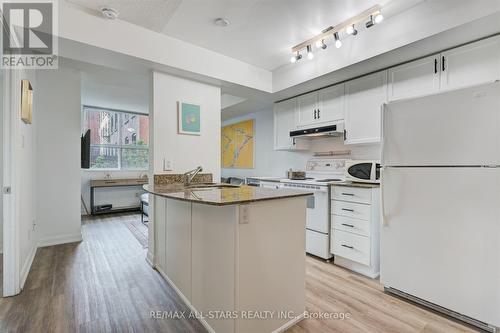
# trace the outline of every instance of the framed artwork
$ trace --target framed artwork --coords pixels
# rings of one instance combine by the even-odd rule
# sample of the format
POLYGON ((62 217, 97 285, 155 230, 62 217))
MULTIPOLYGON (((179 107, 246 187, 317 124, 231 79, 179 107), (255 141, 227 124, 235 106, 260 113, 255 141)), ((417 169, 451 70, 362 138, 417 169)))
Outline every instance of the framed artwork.
POLYGON ((178 114, 178 134, 197 135, 201 135, 200 105, 187 103, 179 101, 177 102, 178 114))
POLYGON ((222 127, 221 149, 222 153, 222 168, 242 168, 249 169, 254 167, 254 120, 250 119, 222 127))
POLYGON ((32 124, 32 120, 33 98, 33 89, 31 85, 29 80, 22 80, 21 83, 21 119, 24 123, 28 124, 32 124))

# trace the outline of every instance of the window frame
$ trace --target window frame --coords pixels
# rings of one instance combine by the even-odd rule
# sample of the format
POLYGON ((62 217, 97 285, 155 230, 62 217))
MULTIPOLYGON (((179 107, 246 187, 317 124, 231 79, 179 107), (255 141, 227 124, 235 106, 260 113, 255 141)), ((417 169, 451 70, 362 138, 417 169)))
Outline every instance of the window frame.
MULTIPOLYGON (((106 171, 121 171, 125 172, 132 171, 148 171, 150 163, 150 149, 149 142, 147 146, 139 145, 123 144, 122 128, 123 122, 123 118, 119 116, 118 123, 118 145, 112 144, 94 144, 90 143, 90 148, 113 148, 118 149, 118 168, 90 168, 85 171, 99 172, 106 171), (148 166, 145 168, 138 168, 122 169, 122 149, 138 149, 148 151, 148 166)), ((86 109, 89 109, 99 111, 105 111, 131 115, 144 116, 148 117, 148 125, 149 123, 149 114, 140 112, 102 107, 86 104, 82 104, 81 115, 81 128, 82 134, 85 129, 85 117, 86 109)))

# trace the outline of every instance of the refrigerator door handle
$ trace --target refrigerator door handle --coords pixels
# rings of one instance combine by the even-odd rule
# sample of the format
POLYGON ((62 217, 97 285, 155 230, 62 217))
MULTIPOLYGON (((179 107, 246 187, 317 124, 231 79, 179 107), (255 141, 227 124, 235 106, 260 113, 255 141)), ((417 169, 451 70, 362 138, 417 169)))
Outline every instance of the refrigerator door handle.
POLYGON ((387 109, 387 105, 385 102, 381 107, 380 118, 381 116, 381 133, 380 137, 381 137, 380 141, 381 151, 381 165, 382 167, 385 166, 384 151, 384 126, 387 109))
POLYGON ((388 219, 385 212, 385 202, 384 197, 385 199, 385 193, 384 188, 385 188, 384 184, 384 180, 385 176, 384 176, 386 168, 384 167, 383 166, 380 170, 381 174, 381 183, 380 192, 381 190, 380 197, 381 210, 382 220, 382 226, 388 226, 388 219))

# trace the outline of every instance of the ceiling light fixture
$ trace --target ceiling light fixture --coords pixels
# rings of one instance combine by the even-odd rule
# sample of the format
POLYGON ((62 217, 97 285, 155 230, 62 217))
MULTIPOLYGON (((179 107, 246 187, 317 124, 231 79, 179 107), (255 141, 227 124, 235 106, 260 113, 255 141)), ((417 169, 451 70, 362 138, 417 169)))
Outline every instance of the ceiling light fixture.
POLYGON ((293 56, 289 59, 293 64, 301 58, 300 51, 306 49, 308 59, 313 59, 314 57, 311 45, 314 45, 318 48, 326 49, 327 45, 326 43, 329 38, 334 38, 336 48, 340 48, 342 46, 342 42, 340 39, 340 33, 345 31, 346 35, 357 35, 359 31, 355 28, 356 24, 361 24, 365 21, 367 29, 374 25, 382 22, 384 18, 381 12, 381 5, 375 5, 362 12, 357 15, 350 18, 335 26, 330 26, 317 35, 291 48, 293 56), (366 23, 367 18, 370 20, 366 23))
POLYGON ((353 24, 348 26, 347 25, 346 32, 349 35, 357 35, 358 31, 355 29, 355 25, 353 24))
POLYGON ((342 43, 339 37, 339 36, 338 32, 335 32, 334 35, 335 40, 335 44, 336 48, 340 48, 342 45, 342 43))
POLYGON ((101 7, 100 9, 101 13, 106 19, 113 20, 117 19, 119 15, 118 11, 113 8, 109 7, 101 7))
POLYGON ((312 51, 311 45, 308 45, 306 49, 307 49, 307 57, 310 61, 311 60, 314 58, 314 55, 312 51))
POLYGON ((214 25, 218 26, 219 27, 226 27, 230 25, 230 21, 226 18, 221 17, 214 19, 214 25))

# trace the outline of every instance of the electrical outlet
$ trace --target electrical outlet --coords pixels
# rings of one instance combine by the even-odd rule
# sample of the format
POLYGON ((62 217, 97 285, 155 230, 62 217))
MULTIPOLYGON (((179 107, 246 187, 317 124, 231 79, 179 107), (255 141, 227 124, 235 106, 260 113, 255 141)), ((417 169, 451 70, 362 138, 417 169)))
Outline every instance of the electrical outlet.
POLYGON ((239 224, 248 224, 249 222, 249 209, 247 205, 244 205, 240 206, 240 217, 239 224))
POLYGON ((173 171, 173 162, 170 160, 168 160, 164 159, 163 162, 163 171, 173 171))

